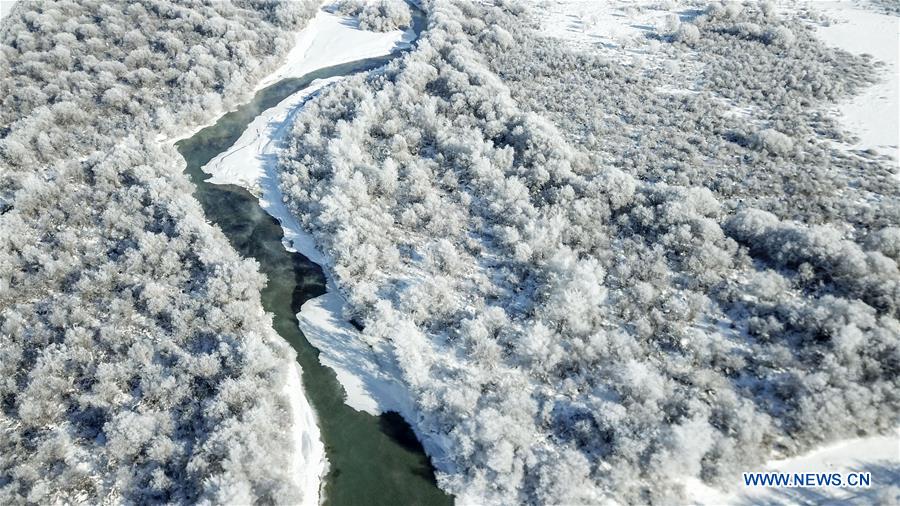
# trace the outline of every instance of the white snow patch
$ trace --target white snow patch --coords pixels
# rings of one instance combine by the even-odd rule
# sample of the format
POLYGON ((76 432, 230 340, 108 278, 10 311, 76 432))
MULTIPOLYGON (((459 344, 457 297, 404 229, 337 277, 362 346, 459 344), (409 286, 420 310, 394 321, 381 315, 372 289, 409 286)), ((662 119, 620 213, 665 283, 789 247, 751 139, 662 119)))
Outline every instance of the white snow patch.
POLYGON ((407 389, 393 377, 385 373, 379 365, 377 356, 366 343, 357 329, 341 317, 345 301, 333 283, 332 278, 328 274, 327 293, 304 303, 298 316, 299 326, 308 340, 321 351, 320 362, 334 370, 347 395, 346 402, 350 407, 374 415, 387 411, 395 411, 407 417, 416 411, 410 404, 407 389))
POLYGON ((900 494, 897 490, 891 492, 890 487, 897 486, 900 475, 900 427, 893 434, 846 440, 788 459, 770 461, 761 469, 747 469, 746 472, 829 473, 872 472, 872 483, 870 488, 781 488, 743 487, 743 481, 730 493, 714 489, 694 478, 686 480, 685 487, 689 501, 694 504, 768 504, 773 505, 838 503, 852 500, 856 504, 875 504, 891 493, 900 494))
POLYGON ((273 162, 276 155, 276 146, 290 126, 289 117, 314 92, 336 79, 315 80, 311 85, 285 99, 273 107, 262 112, 250 123, 237 141, 227 150, 221 153, 207 163, 201 170, 212 176, 208 181, 214 184, 233 184, 246 188, 258 196, 266 179, 272 177, 274 186, 277 186, 276 174, 266 170, 267 161, 273 162))
POLYGON ((661 45, 660 41, 648 37, 649 34, 666 34, 675 30, 680 22, 691 19, 699 13, 688 2, 671 0, 667 1, 653 0, 613 0, 600 2, 596 0, 545 0, 536 6, 540 16, 542 33, 562 40, 574 49, 597 53, 624 64, 658 63, 656 57, 661 45))
POLYGON ((290 429, 292 433, 292 439, 295 445, 291 467, 290 475, 296 477, 296 482, 302 493, 302 499, 301 506, 317 506, 320 501, 320 479, 327 471, 328 463, 315 414, 304 394, 302 382, 302 372, 299 365, 295 362, 289 367, 287 380, 282 393, 290 399, 292 413, 293 425, 290 429))
POLYGON ((605 2, 601 4, 592 0, 555 0, 544 2, 538 7, 546 13, 542 27, 544 34, 565 40, 577 48, 586 49, 606 46, 620 50, 633 44, 637 38, 642 36, 644 31, 641 27, 651 27, 637 23, 637 10, 632 6, 618 2, 605 2))
POLYGON ((302 76, 318 69, 358 60, 385 55, 396 49, 408 46, 416 37, 412 29, 377 32, 361 30, 357 18, 345 17, 320 10, 304 29, 297 33, 294 46, 287 56, 283 65, 257 84, 256 91, 283 79, 302 76))
POLYGON ((896 166, 900 161, 900 73, 900 17, 879 13, 849 2, 815 2, 815 7, 837 21, 831 25, 818 28, 817 34, 826 43, 855 54, 869 54, 886 65, 879 72, 880 81, 839 105, 838 110, 846 129, 859 137, 859 141, 847 147, 854 150, 872 149, 876 153, 892 157, 896 166))
POLYGON ((17 0, 0 0, 0 19, 4 18, 4 17, 10 13, 13 7, 17 0))

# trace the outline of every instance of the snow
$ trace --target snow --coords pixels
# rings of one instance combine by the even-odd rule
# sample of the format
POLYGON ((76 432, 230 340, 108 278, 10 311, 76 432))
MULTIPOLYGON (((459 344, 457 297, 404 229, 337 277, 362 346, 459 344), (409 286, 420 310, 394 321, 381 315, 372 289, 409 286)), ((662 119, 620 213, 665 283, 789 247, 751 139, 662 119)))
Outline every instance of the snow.
POLYGON ((686 490, 690 502, 697 504, 763 504, 834 503, 851 500, 867 503, 876 503, 880 493, 889 493, 887 488, 900 482, 900 428, 894 434, 889 435, 847 440, 788 459, 771 461, 762 469, 748 469, 747 472, 798 472, 842 473, 868 471, 872 473, 872 487, 864 489, 840 488, 784 488, 778 489, 754 487, 743 487, 743 482, 730 494, 712 488, 695 479, 686 481, 686 490))
MULTIPOLYGON (((313 93, 339 78, 330 78, 316 81, 257 116, 231 148, 215 157, 203 168, 213 184, 233 184, 246 188, 258 197, 261 207, 280 222, 284 233, 283 243, 288 251, 297 252, 323 267, 327 275, 327 259, 317 248, 314 240, 300 225, 284 205, 278 183, 276 160, 278 146, 292 123, 291 117, 313 93)), ((379 366, 375 355, 365 343, 357 329, 342 317, 345 303, 329 274, 326 295, 305 302, 297 316, 301 330, 313 346, 320 350, 320 363, 334 370, 347 395, 345 402, 355 409, 375 414, 390 410, 397 411, 405 416, 412 413, 404 387, 379 366)), ((415 36, 411 30, 382 33, 361 30, 353 19, 320 12, 297 37, 297 46, 288 55, 285 64, 263 81, 262 87, 283 78, 298 77, 319 69, 342 63, 389 54, 397 48, 406 46, 415 36)))
POLYGON ((297 477, 297 484, 302 492, 303 501, 300 506, 317 506, 320 501, 320 477, 325 475, 328 465, 324 445, 322 441, 315 414, 304 394, 302 383, 302 374, 299 364, 293 363, 288 372, 288 379, 285 384, 283 392, 290 400, 292 413, 293 425, 290 429, 295 448, 291 465, 291 476, 297 477))
MULTIPOLYGON (((823 13, 834 20, 829 26, 817 26, 817 34, 826 43, 855 54, 869 54, 886 65, 879 72, 880 82, 864 89, 861 93, 848 99, 835 108, 834 114, 839 115, 845 128, 860 139, 844 148, 855 151, 873 150, 877 154, 892 157, 895 164, 900 163, 900 71, 900 17, 888 15, 866 7, 865 3, 833 0, 810 3, 812 10, 823 13)), ((642 64, 659 65, 665 54, 657 50, 658 42, 646 37, 649 32, 666 33, 674 16, 685 22, 699 13, 683 1, 620 0, 600 3, 593 0, 546 0, 540 4, 543 33, 562 40, 572 47, 597 53, 625 64, 642 64)), ((798 2, 779 2, 779 10, 796 11, 803 6, 798 2)))
POLYGON ((310 86, 288 97, 274 107, 266 110, 255 118, 248 126, 241 136, 229 149, 213 158, 202 170, 212 176, 208 182, 215 184, 233 184, 246 188, 256 195, 260 195, 260 185, 267 183, 272 179, 272 184, 277 187, 274 172, 266 170, 267 164, 261 162, 270 161, 274 162, 276 144, 284 134, 290 124, 288 120, 292 112, 317 90, 335 79, 315 80, 310 86))
POLYGON ((663 54, 658 51, 661 42, 646 37, 651 33, 667 33, 671 27, 671 20, 687 21, 698 13, 682 2, 667 2, 651 0, 598 2, 594 0, 547 0, 538 5, 541 13, 541 29, 544 34, 562 40, 574 49, 594 52, 624 64, 641 63, 660 63, 655 58, 663 54))
POLYGON ((4 17, 9 14, 17 0, 0 0, 0 20, 4 17))
POLYGON ((323 364, 333 369, 347 394, 346 403, 355 409, 374 415, 387 411, 395 411, 405 415, 413 412, 405 387, 379 367, 377 357, 364 341, 358 330, 341 317, 345 303, 329 276, 326 294, 306 302, 298 315, 299 325, 305 336, 317 349, 321 350, 320 359, 323 364))
POLYGON ((556 0, 545 2, 540 7, 547 13, 543 19, 542 30, 547 35, 568 41, 575 47, 585 49, 603 47, 618 50, 633 44, 645 31, 639 27, 651 25, 638 23, 635 9, 629 5, 615 2, 606 3, 601 6, 590 0, 556 0))
POLYGON ((817 28, 818 36, 826 43, 856 54, 869 54, 885 64, 880 73, 881 81, 842 103, 838 108, 844 127, 859 137, 859 141, 847 147, 854 150, 864 150, 871 149, 880 154, 892 157, 895 164, 900 163, 900 85, 900 18, 865 9, 855 2, 816 2, 814 7, 836 21, 830 25, 817 28))
POLYGON ((302 76, 318 69, 358 60, 389 54, 396 49, 408 46, 415 37, 415 33, 411 28, 404 31, 398 30, 387 32, 372 32, 359 29, 359 22, 354 18, 344 17, 320 10, 304 29, 297 33, 294 47, 288 54, 282 66, 258 83, 256 91, 283 79, 302 76))

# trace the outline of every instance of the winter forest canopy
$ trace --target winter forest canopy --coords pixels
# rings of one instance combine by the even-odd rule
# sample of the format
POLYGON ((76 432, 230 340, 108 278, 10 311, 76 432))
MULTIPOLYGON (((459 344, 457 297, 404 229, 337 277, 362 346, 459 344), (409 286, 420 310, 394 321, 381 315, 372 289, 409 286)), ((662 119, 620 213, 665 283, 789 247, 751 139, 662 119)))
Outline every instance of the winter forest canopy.
MULTIPOLYGON (((823 109, 874 83, 878 63, 821 43, 804 12, 782 12, 769 2, 689 2, 693 10, 646 35, 671 65, 633 65, 572 47, 542 33, 534 1, 420 0, 428 24, 413 48, 384 67, 328 84, 297 109, 274 169, 284 202, 328 260, 324 266, 347 301, 344 317, 356 323, 379 368, 396 375, 417 415, 409 421, 432 455, 440 487, 461 501, 491 504, 669 504, 683 502, 686 476, 728 489, 740 472, 835 440, 892 432, 900 420, 900 192, 894 165, 836 147, 851 136, 823 109)), ((0 503, 300 504, 305 495, 291 475, 291 409, 283 388, 295 353, 274 331, 259 294, 267 279, 204 216, 177 151, 166 141, 247 100, 257 82, 274 70, 318 9, 356 18, 360 29, 386 33, 412 25, 411 9, 402 0, 114 0, 20 0, 0 24, 0 503)))
POLYGON ((819 108, 871 83, 873 62, 824 46, 799 19, 779 16, 769 3, 714 4, 654 35, 675 61, 703 63, 677 72, 664 68, 639 69, 573 50, 536 32, 537 22, 519 2, 423 1, 429 24, 416 49, 379 72, 353 78, 325 90, 299 112, 282 159, 281 185, 286 202, 330 258, 330 267, 349 302, 348 315, 364 326, 363 336, 382 362, 396 368, 419 412, 418 433, 441 448, 439 483, 457 496, 506 503, 595 503, 609 497, 625 503, 678 503, 685 475, 720 485, 777 454, 794 454, 826 441, 893 430, 900 414, 900 274, 898 268, 900 193, 889 164, 840 152, 830 143, 845 135, 819 108), (682 86, 689 93, 662 92, 659 82, 682 86), (730 106, 748 108, 750 116, 727 114, 730 106))
POLYGON ((221 233, 207 223, 183 172, 184 163, 171 146, 159 147, 154 137, 206 121, 228 104, 243 98, 251 84, 273 67, 292 44, 292 34, 316 11, 316 2, 196 1, 187 2, 147 1, 20 1, 0 25, 0 426, 0 504, 97 503, 297 502, 302 495, 287 472, 292 444, 280 427, 290 421, 282 388, 294 351, 275 334, 259 300, 263 279, 253 262, 239 258, 221 233))
POLYGON ((366 2, 362 0, 339 0, 331 5, 331 11, 346 16, 358 17, 361 29, 383 32, 409 27, 412 21, 411 13, 407 4, 402 0, 376 0, 366 2))

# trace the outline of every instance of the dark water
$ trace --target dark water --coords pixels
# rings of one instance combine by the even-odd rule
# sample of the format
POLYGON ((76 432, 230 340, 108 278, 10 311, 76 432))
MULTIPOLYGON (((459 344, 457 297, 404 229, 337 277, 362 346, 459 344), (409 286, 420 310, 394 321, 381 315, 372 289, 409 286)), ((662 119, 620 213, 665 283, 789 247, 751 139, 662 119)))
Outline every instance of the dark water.
MULTIPOLYGON (((325 482, 325 502, 334 505, 434 505, 452 504, 452 498, 437 488, 432 467, 419 442, 407 423, 397 413, 386 413, 377 417, 356 411, 343 403, 344 393, 333 372, 319 363, 317 350, 309 344, 299 329, 295 315, 304 302, 325 292, 325 279, 320 267, 299 254, 287 252, 282 245, 282 230, 278 222, 259 207, 257 199, 239 186, 209 184, 200 168, 218 154, 231 146, 255 117, 293 93, 308 86, 315 79, 349 74, 375 68, 396 57, 397 53, 390 56, 359 61, 319 70, 297 79, 284 80, 258 92, 252 101, 224 116, 214 125, 177 144, 177 148, 187 162, 186 172, 196 186, 195 196, 203 206, 207 219, 221 228, 231 243, 244 257, 254 257, 269 280, 261 298, 265 309, 273 315, 274 329, 296 349, 302 369, 306 395, 317 413, 330 467, 325 482)), ((422 30, 422 18, 417 16, 416 34, 422 30)))

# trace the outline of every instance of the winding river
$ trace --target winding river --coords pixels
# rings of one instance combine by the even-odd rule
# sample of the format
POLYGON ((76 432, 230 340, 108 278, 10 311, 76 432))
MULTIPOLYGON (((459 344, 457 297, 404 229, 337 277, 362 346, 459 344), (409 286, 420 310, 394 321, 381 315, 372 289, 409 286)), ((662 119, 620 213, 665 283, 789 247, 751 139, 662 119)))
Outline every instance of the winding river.
MULTIPOLYGON (((383 65, 401 53, 396 52, 383 57, 367 59, 321 69, 298 78, 285 79, 259 91, 250 102, 223 116, 213 125, 176 144, 187 165, 186 172, 196 186, 195 195, 203 207, 207 218, 223 231, 235 249, 244 256, 255 258, 269 280, 261 296, 265 309, 273 315, 273 328, 293 346, 302 369, 306 395, 316 412, 329 463, 328 475, 324 479, 324 499, 326 504, 343 505, 452 504, 453 500, 436 486, 433 468, 410 427, 398 414, 390 412, 376 417, 349 407, 343 402, 344 392, 333 371, 319 363, 318 352, 306 339, 299 328, 296 316, 304 302, 325 293, 325 277, 320 267, 300 254, 287 252, 282 245, 282 229, 278 221, 263 210, 254 196, 239 186, 209 184, 201 168, 215 156, 231 147, 255 117, 316 80, 370 70, 383 65)), ((414 27, 417 37, 425 25, 421 12, 416 12, 414 27)))

